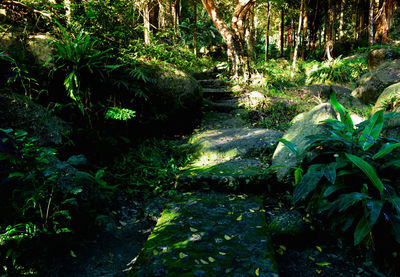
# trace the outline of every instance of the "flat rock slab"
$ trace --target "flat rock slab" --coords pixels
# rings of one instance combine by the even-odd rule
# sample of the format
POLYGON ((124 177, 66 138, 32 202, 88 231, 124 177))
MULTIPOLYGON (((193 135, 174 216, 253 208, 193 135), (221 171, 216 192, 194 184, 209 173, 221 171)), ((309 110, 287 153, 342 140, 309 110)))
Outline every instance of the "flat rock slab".
POLYGON ((281 132, 257 128, 225 128, 227 129, 206 130, 195 134, 189 141, 197 150, 198 156, 191 164, 190 168, 207 168, 211 166, 228 162, 234 160, 239 161, 247 158, 251 158, 263 156, 267 152, 272 152, 282 134, 281 132))
POLYGON ((259 198, 242 195, 231 195, 198 193, 188 194, 177 195, 167 204, 157 224, 143 248, 137 260, 132 267, 129 276, 219 276, 265 276, 272 277, 278 276, 276 263, 270 237, 268 233, 265 218, 265 212, 262 207, 262 202, 259 198))

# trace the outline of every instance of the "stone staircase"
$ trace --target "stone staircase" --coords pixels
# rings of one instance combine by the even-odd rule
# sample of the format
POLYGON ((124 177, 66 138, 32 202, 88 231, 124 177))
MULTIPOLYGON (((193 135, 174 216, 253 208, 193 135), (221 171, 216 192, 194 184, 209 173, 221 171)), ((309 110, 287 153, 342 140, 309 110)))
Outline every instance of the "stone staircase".
POLYGON ((272 130, 254 128, 243 119, 245 99, 239 96, 233 96, 229 84, 219 80, 199 80, 203 88, 205 106, 202 124, 189 139, 186 146, 192 148, 195 154, 194 158, 182 172, 177 181, 177 189, 182 192, 171 198, 165 207, 155 227, 137 259, 132 262, 129 276, 268 276, 278 276, 278 273, 271 242, 266 223, 262 200, 253 194, 266 191, 265 171, 269 166, 266 159, 273 151, 282 133, 272 130))

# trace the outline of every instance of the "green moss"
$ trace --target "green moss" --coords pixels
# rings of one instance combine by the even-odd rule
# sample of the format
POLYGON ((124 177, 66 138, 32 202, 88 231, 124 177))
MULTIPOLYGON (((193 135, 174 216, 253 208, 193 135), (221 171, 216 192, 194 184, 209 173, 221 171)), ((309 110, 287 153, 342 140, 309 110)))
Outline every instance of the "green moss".
POLYGON ((167 205, 157 225, 145 245, 134 269, 130 272, 130 276, 193 276, 197 273, 204 272, 205 276, 228 276, 239 273, 251 276, 258 267, 263 272, 276 272, 276 265, 267 229, 261 200, 257 198, 250 198, 245 195, 237 196, 229 196, 217 194, 184 194, 176 197, 167 205))

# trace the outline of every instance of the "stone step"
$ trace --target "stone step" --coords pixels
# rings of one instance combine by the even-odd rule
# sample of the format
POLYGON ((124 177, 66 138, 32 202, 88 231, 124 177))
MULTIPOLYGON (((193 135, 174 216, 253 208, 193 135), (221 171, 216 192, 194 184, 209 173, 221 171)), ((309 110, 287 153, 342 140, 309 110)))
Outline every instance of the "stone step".
POLYGON ((239 108, 239 104, 237 99, 228 99, 220 101, 213 101, 206 98, 205 99, 204 97, 203 102, 205 105, 206 109, 214 111, 223 112, 229 113, 230 112, 235 110, 239 108))
POLYGON ((230 89, 223 87, 221 88, 203 88, 202 91, 203 93, 203 97, 208 98, 212 100, 224 98, 231 96, 232 92, 230 89))
POLYGON ((198 80, 199 84, 203 87, 221 87, 227 86, 230 85, 226 82, 222 80, 211 79, 208 79, 204 80, 198 80))
POLYGON ((204 193, 189 193, 176 195, 166 206, 156 226, 149 237, 137 259, 133 262, 128 276, 156 277, 160 276, 250 276, 278 277, 278 272, 271 241, 268 231, 261 199, 244 195, 226 195, 214 193, 210 194, 204 193))

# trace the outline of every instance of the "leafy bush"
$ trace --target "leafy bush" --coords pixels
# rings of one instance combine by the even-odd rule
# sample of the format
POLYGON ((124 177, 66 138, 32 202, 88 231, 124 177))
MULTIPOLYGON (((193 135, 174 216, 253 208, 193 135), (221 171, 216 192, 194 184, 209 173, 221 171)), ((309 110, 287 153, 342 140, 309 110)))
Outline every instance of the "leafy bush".
MULTIPOLYGON (((99 172, 94 175, 90 173, 78 170, 75 168, 86 163, 86 158, 82 155, 71 156, 67 161, 61 161, 55 157, 56 153, 54 149, 37 146, 37 139, 29 136, 25 131, 9 129, 0 129, 0 159, 1 163, 0 174, 0 249, 0 270, 12 271, 18 257, 22 250, 17 242, 13 249, 11 242, 23 238, 31 238, 44 235, 67 233, 73 231, 72 224, 75 216, 79 217, 87 207, 86 201, 90 198, 95 197, 96 191, 105 188, 106 184, 101 178, 99 172), (8 267, 2 268, 7 263, 8 267), (2 251, 6 248, 6 252, 2 251)), ((87 220, 87 228, 91 225, 87 220)))
POLYGON ((309 63, 305 63, 304 65, 306 72, 306 84, 323 83, 327 82, 346 83, 351 82, 355 82, 368 70, 367 65, 366 58, 344 59, 339 57, 331 61, 318 62, 316 61, 309 63))
POLYGON ((322 214, 333 220, 333 226, 340 226, 343 231, 353 230, 354 245, 356 245, 363 241, 372 245, 375 238, 383 235, 387 236, 391 233, 393 240, 400 244, 400 200, 394 177, 400 166, 399 141, 393 139, 380 136, 384 121, 383 111, 376 112, 372 117, 356 126, 354 126, 348 112, 337 102, 334 93, 331 97, 332 103, 340 115, 340 120, 330 119, 324 121, 329 133, 310 136, 306 152, 313 152, 317 154, 305 164, 306 173, 302 176, 302 169, 296 170, 296 185, 293 195, 293 203, 305 202, 307 209, 317 214, 322 214), (378 233, 378 230, 384 230, 385 234, 378 233))
POLYGON ((127 191, 136 193, 145 191, 155 193, 161 193, 174 188, 177 176, 180 171, 179 168, 185 165, 188 160, 188 154, 177 146, 175 142, 164 140, 149 139, 139 145, 137 148, 131 149, 116 160, 112 170, 113 174, 110 178, 112 178, 117 182, 125 187, 127 191))

